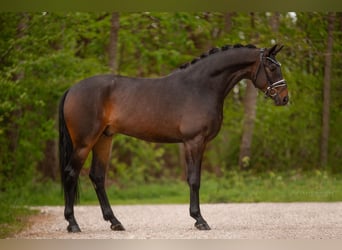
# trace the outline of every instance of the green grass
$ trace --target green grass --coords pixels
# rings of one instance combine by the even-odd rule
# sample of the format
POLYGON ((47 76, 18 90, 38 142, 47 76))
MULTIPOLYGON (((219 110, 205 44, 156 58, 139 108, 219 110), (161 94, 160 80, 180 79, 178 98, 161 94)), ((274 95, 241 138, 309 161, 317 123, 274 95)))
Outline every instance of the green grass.
POLYGON ((222 179, 218 178, 216 180, 209 178, 207 184, 204 180, 202 187, 203 192, 202 201, 210 203, 227 202, 325 202, 342 201, 342 175, 332 175, 325 172, 315 171, 312 173, 302 173, 298 172, 284 173, 278 173, 270 172, 259 175, 253 175, 249 173, 242 173, 233 172, 228 175, 230 177, 222 179))
MULTIPOLYGON (((279 173, 269 172, 256 175, 250 172, 244 172, 232 171, 221 177, 215 177, 208 174, 203 174, 200 194, 202 203, 253 202, 325 202, 342 201, 342 175, 335 175, 322 171, 317 170, 309 173, 304 173, 295 171, 288 173, 279 173)), ((0 209, 0 238, 4 238, 18 231, 26 225, 27 219, 34 212, 24 206, 55 205, 63 205, 63 197, 59 183, 51 182, 39 183, 31 184, 19 191, 14 189, 5 194, 0 192, 2 202, 0 209)), ((188 204, 189 200, 189 189, 185 181, 173 180, 158 180, 153 183, 145 184, 131 182, 118 185, 108 185, 107 192, 112 205, 125 204, 188 204)), ((80 199, 80 205, 91 205, 98 204, 97 197, 91 183, 87 177, 81 178, 80 199)))
MULTIPOLYGON (((342 175, 335 175, 322 171, 316 171, 308 173, 297 172, 285 173, 279 173, 269 172, 256 175, 249 172, 242 172, 232 171, 221 177, 215 177, 205 173, 202 177, 201 188, 201 201, 207 203, 230 202, 286 202, 315 201, 319 202, 342 201, 342 175)), ((122 183, 119 185, 108 185, 107 192, 109 198, 112 204, 145 204, 149 203, 154 204, 188 203, 189 189, 185 181, 175 180, 157 180, 154 182, 145 184, 139 183, 122 183)), ((13 203, 17 205, 27 205, 31 206, 40 205, 63 205, 63 198, 60 184, 55 182, 49 182, 33 184, 18 193, 9 194, 13 203)), ((80 203, 85 205, 88 204, 98 204, 96 194, 88 177, 82 177, 80 183, 80 203)))
POLYGON ((28 220, 29 216, 34 214, 38 212, 36 211, 25 207, 19 206, 21 207, 15 207, 11 205, 4 202, 0 204, 0 239, 4 238, 9 237, 15 233, 18 232, 27 225, 28 220))

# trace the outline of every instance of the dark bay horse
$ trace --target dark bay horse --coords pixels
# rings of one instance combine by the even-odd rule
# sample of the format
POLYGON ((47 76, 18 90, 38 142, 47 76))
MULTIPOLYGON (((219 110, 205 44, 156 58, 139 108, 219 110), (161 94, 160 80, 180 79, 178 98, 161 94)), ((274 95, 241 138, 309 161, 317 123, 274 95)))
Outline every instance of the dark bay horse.
POLYGON ((225 98, 236 83, 245 78, 252 80, 256 88, 260 89, 267 96, 273 99, 276 105, 285 105, 288 101, 288 93, 286 83, 282 76, 280 64, 275 57, 282 47, 274 46, 268 49, 259 49, 252 45, 244 46, 240 45, 228 46, 213 49, 181 67, 165 77, 151 79, 147 78, 135 78, 112 75, 99 75, 85 79, 72 87, 65 93, 60 103, 59 113, 60 153, 61 176, 65 199, 65 218, 69 224, 67 228, 68 232, 80 232, 79 227, 74 216, 74 203, 78 196, 77 185, 80 171, 88 154, 92 151, 93 157, 89 176, 94 185, 101 207, 104 219, 111 222, 111 230, 124 230, 123 226, 114 215, 109 203, 105 190, 105 176, 112 149, 112 139, 115 134, 120 133, 152 142, 183 143, 184 147, 187 167, 187 179, 190 189, 190 215, 196 220, 195 227, 201 230, 210 230, 209 226, 200 213, 199 196, 202 157, 207 143, 217 135, 221 127, 223 115, 223 105, 225 98))

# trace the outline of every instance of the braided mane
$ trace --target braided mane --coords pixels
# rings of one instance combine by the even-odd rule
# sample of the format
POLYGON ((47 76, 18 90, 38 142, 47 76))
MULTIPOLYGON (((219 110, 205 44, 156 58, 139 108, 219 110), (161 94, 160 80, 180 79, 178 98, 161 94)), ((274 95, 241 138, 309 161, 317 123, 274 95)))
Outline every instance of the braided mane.
POLYGON ((219 52, 225 51, 230 49, 239 48, 256 48, 256 46, 251 44, 245 45, 240 44, 236 44, 234 45, 225 45, 219 48, 217 47, 215 47, 209 50, 209 51, 202 54, 198 57, 194 58, 192 61, 185 63, 180 66, 179 65, 179 69, 184 69, 209 56, 215 54, 219 52))

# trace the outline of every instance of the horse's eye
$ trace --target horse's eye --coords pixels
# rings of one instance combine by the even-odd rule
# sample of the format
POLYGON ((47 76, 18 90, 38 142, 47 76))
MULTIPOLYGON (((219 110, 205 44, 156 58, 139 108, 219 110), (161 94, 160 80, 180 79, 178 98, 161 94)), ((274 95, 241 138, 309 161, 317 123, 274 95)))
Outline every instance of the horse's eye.
POLYGON ((277 66, 273 64, 272 63, 269 67, 270 70, 273 71, 277 68, 277 66))

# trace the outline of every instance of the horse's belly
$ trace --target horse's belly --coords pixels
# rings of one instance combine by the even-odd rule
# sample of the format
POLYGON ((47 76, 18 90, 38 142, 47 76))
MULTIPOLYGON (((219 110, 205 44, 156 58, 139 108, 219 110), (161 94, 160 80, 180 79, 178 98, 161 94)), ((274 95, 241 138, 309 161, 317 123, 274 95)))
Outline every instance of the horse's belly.
POLYGON ((158 121, 150 121, 142 119, 143 120, 131 122, 129 121, 124 122, 120 122, 116 124, 116 130, 115 128, 116 133, 120 133, 147 141, 153 142, 164 143, 175 143, 182 142, 182 137, 179 130, 177 125, 174 125, 170 122, 164 121, 166 122, 158 121))

